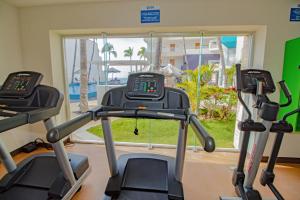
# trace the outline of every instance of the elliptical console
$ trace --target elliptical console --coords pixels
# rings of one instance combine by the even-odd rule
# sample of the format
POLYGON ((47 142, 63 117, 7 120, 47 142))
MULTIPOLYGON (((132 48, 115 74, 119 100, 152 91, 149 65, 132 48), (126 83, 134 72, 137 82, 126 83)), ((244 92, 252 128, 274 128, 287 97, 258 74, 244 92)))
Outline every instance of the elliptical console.
POLYGON ((258 81, 262 82, 263 86, 263 91, 262 91, 264 94, 271 93, 275 92, 276 88, 270 72, 263 70, 252 69, 248 69, 246 70, 242 70, 241 73, 241 83, 241 89, 243 93, 247 93, 256 94, 257 91, 258 81))

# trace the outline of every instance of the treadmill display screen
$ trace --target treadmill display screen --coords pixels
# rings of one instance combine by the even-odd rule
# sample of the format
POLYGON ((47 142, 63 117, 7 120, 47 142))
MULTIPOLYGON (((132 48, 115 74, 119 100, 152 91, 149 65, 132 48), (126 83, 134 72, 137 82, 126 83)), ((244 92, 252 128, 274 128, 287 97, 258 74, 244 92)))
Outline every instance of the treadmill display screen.
POLYGON ((24 97, 28 96, 32 93, 34 89, 40 82, 43 76, 39 73, 33 72, 16 72, 18 73, 14 73, 10 74, 4 83, 0 91, 0 97, 24 97))
POLYGON ((141 99, 145 98, 148 99, 152 98, 156 99, 162 97, 164 89, 164 76, 160 74, 152 73, 139 73, 135 74, 131 74, 128 79, 127 88, 127 94, 126 92, 127 97, 134 99, 141 99))
POLYGON ((157 89, 158 81, 157 79, 152 80, 148 79, 150 80, 144 79, 145 80, 141 79, 136 79, 135 81, 134 88, 134 92, 142 93, 147 94, 153 94, 157 93, 157 89))
POLYGON ((29 84, 32 78, 32 77, 29 76, 25 74, 23 75, 17 76, 10 80, 9 84, 7 85, 5 89, 7 90, 14 91, 18 91, 22 92, 26 91, 29 84))

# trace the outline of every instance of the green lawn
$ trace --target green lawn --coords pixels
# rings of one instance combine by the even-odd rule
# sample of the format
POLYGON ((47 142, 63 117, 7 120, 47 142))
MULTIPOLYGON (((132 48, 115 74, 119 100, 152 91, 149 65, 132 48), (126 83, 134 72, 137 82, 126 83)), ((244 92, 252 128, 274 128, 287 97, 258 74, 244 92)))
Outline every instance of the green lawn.
MULTIPOLYGON (((117 119, 112 121, 113 140, 120 142, 128 142, 149 143, 147 142, 162 144, 177 144, 178 128, 178 121, 157 120, 139 119, 138 122, 139 135, 134 135, 133 131, 135 127, 135 119, 121 118, 123 119, 117 119)), ((214 120, 203 120, 202 123, 206 129, 215 139, 217 147, 233 147, 233 138, 234 132, 235 120, 224 121, 214 120)), ((102 138, 103 138, 102 128, 101 125, 97 125, 88 129, 87 131, 102 138)), ((188 145, 194 145, 195 138, 192 128, 189 128, 188 141, 188 145)))

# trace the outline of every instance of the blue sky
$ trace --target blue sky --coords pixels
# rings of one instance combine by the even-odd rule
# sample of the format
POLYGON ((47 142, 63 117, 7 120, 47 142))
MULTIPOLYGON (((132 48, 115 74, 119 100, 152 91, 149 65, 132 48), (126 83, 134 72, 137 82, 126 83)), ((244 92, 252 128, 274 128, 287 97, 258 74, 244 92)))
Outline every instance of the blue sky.
MULTIPOLYGON (((144 40, 143 38, 108 38, 107 41, 113 45, 115 50, 117 53, 117 58, 111 57, 111 60, 126 60, 130 59, 128 57, 124 57, 124 55, 123 51, 129 47, 133 47, 134 48, 133 52, 133 56, 132 59, 135 60, 139 60, 139 56, 137 56, 137 54, 140 48, 143 47, 147 47, 147 45, 144 40)), ((100 56, 103 57, 103 55, 101 52, 101 50, 103 46, 103 39, 98 39, 97 41, 100 52, 101 53, 100 56)))

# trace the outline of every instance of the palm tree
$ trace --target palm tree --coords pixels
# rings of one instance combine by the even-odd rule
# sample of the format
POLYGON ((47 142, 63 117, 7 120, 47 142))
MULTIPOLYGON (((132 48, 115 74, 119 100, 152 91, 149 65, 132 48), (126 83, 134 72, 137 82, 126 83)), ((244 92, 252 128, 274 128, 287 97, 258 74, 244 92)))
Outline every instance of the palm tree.
POLYGON ((156 52, 155 57, 154 66, 154 70, 158 70, 157 71, 160 69, 161 65, 161 61, 162 47, 162 38, 160 37, 157 38, 157 43, 155 44, 157 44, 155 52, 156 52))
POLYGON ((114 49, 114 47, 111 43, 107 42, 103 47, 101 52, 104 53, 108 53, 109 59, 108 59, 110 62, 111 54, 116 58, 117 57, 117 53, 114 49))
POLYGON ((87 56, 86 39, 80 39, 80 105, 79 103, 80 111, 83 112, 87 112, 88 110, 88 75, 87 60, 87 56))
POLYGON ((76 61, 77 51, 77 39, 75 39, 75 41, 74 53, 73 60, 72 70, 71 79, 71 84, 75 83, 74 82, 74 77, 76 65, 76 61))
POLYGON ((145 47, 141 47, 137 54, 140 58, 140 60, 144 59, 145 61, 145 57, 146 49, 145 47))
MULTIPOLYGON (((145 47, 141 47, 137 54, 139 57, 141 61, 142 59, 145 60, 146 56, 145 58, 146 48, 145 47)), ((141 69, 139 70, 142 70, 142 65, 141 67, 140 65, 141 69)))
POLYGON ((221 40, 221 38, 219 35, 217 38, 217 44, 219 49, 220 57, 219 71, 218 84, 221 87, 225 87, 225 61, 224 52, 221 40))
POLYGON ((117 57, 117 53, 114 49, 113 45, 111 43, 107 42, 108 43, 105 43, 101 51, 104 54, 108 53, 108 61, 105 65, 106 69, 105 70, 105 82, 107 85, 108 76, 108 72, 109 64, 111 57, 111 53, 115 58, 117 57))
POLYGON ((89 65, 88 76, 88 80, 90 80, 90 76, 91 72, 92 64, 94 56, 95 49, 96 43, 96 39, 93 40, 92 52, 89 65))
MULTIPOLYGON (((132 58, 133 54, 133 47, 128 47, 128 49, 125 49, 124 52, 124 57, 129 57, 129 58, 131 62, 132 58)), ((132 66, 130 61, 130 73, 131 71, 132 73, 132 66)))

